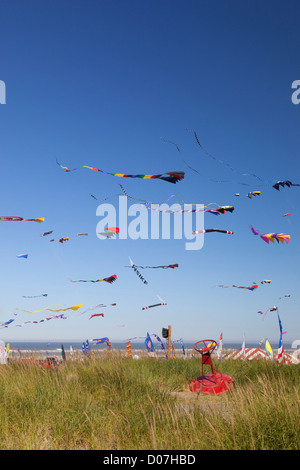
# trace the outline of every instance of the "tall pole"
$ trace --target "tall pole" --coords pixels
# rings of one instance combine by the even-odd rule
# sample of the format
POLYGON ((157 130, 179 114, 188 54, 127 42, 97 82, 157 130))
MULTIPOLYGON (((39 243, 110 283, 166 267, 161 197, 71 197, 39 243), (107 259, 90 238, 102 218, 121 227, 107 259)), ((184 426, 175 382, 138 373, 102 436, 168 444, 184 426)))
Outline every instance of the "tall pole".
POLYGON ((170 359, 171 355, 171 327, 169 324, 168 329, 168 359, 170 359))

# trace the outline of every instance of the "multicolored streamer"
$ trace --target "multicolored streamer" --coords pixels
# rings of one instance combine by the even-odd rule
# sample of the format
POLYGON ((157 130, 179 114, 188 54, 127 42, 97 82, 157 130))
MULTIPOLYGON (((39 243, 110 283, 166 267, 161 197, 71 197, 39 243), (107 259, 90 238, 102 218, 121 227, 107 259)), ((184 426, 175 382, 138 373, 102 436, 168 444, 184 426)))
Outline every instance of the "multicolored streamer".
POLYGON ((246 289, 252 291, 253 291, 258 288, 258 285, 255 284, 251 286, 242 286, 232 285, 226 286, 222 285, 218 285, 215 287, 229 288, 234 287, 232 288, 246 289))
POLYGON ((117 274, 116 276, 115 274, 111 276, 106 278, 95 280, 79 280, 75 281, 71 280, 69 281, 73 283, 82 282, 87 282, 96 283, 104 281, 111 284, 117 280, 117 274))
POLYGON ((26 219, 21 217, 13 216, 0 216, 0 221, 31 221, 41 223, 45 220, 44 218, 26 219))
POLYGON ((61 165, 58 161, 55 162, 67 172, 75 171, 82 168, 86 168, 95 171, 105 174, 113 176, 121 177, 126 178, 152 179, 160 179, 174 184, 184 179, 185 173, 182 171, 168 172, 161 174, 152 175, 140 174, 135 175, 127 174, 115 173, 107 172, 103 170, 83 165, 76 168, 70 169, 61 165))

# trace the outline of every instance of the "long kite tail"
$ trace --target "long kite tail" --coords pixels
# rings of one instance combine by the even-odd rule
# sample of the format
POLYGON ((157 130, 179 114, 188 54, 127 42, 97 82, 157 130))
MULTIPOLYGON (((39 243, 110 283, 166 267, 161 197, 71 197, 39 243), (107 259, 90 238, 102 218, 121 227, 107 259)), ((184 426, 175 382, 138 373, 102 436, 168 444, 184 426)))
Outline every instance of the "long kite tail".
POLYGON ((181 171, 166 172, 162 174, 151 175, 141 174, 131 175, 133 174, 126 174, 106 172, 106 171, 96 168, 84 165, 80 166, 76 168, 70 169, 68 167, 62 166, 56 159, 56 163, 63 169, 67 172, 74 171, 83 168, 85 168, 105 174, 113 176, 128 178, 152 179, 160 179, 174 184, 184 179, 185 172, 181 171))
MULTIPOLYGON (((82 304, 79 304, 65 308, 57 309, 56 310, 49 308, 45 308, 41 310, 30 311, 22 310, 23 311, 27 313, 35 313, 42 312, 48 310, 48 311, 57 312, 71 310, 77 310, 82 307, 82 304)), ((20 310, 22 309, 17 309, 20 310)))
POLYGON ((217 232, 227 234, 231 234, 235 233, 233 231, 229 231, 218 229, 204 229, 206 230, 201 230, 192 232, 193 235, 196 234, 208 233, 213 232, 217 232))
MULTIPOLYGON (((178 264, 171 264, 173 265, 168 265, 152 266, 143 266, 135 265, 135 267, 145 269, 149 268, 152 269, 160 269, 158 268, 166 269, 170 268, 173 269, 179 266, 178 264)), ((133 266, 129 266, 127 267, 131 267, 133 266)))
POLYGON ((95 283, 104 281, 111 284, 117 280, 117 274, 116 276, 115 274, 111 276, 106 278, 94 280, 77 280, 75 281, 71 280, 69 281, 73 283, 82 282, 88 282, 95 283))

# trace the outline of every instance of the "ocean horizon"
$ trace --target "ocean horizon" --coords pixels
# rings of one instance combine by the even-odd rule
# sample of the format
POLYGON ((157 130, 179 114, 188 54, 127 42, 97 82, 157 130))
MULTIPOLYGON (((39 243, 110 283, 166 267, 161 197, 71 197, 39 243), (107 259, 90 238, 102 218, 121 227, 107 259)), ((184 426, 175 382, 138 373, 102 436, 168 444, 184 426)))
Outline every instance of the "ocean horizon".
MULTIPOLYGON (((47 351, 54 351, 61 350, 62 344, 66 352, 72 347, 73 350, 82 350, 82 345, 86 341, 65 341, 5 341, 5 343, 10 345, 10 350, 16 350, 47 351)), ((228 349, 235 349, 237 350, 242 348, 242 342, 229 342, 227 343, 223 343, 223 348, 228 349)), ((111 348, 123 350, 126 348, 126 341, 111 341, 111 348)), ((131 341, 132 350, 142 350, 146 349, 145 342, 136 341, 131 341)), ((106 343, 96 344, 89 340, 89 345, 91 350, 106 349, 106 343)), ((246 342, 245 347, 248 348, 255 348, 257 347, 264 348, 264 345, 259 345, 259 342, 246 342)), ((183 342, 184 348, 188 350, 193 348, 196 342, 183 342)), ((174 350, 183 350, 180 342, 174 343, 173 343, 174 350)), ((154 348, 161 351, 161 346, 159 342, 153 341, 154 348)), ((168 343, 163 343, 166 348, 168 343)))

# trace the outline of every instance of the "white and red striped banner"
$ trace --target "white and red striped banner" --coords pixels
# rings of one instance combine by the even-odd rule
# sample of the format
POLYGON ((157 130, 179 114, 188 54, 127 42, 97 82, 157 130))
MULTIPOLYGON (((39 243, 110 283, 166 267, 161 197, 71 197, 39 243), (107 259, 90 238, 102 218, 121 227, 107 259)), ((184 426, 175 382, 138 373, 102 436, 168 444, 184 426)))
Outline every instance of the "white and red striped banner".
POLYGON ((259 359, 263 358, 264 359, 269 359, 269 358, 268 354, 264 351, 258 348, 248 348, 244 349, 241 349, 233 352, 227 355, 226 355, 225 359, 235 359, 233 360, 239 359, 244 360, 244 359, 248 360, 259 359))

